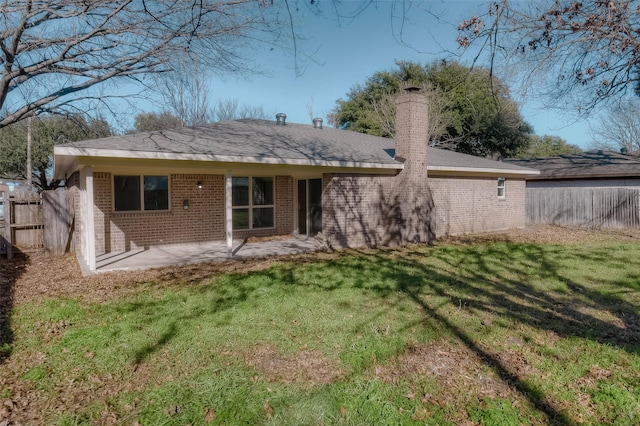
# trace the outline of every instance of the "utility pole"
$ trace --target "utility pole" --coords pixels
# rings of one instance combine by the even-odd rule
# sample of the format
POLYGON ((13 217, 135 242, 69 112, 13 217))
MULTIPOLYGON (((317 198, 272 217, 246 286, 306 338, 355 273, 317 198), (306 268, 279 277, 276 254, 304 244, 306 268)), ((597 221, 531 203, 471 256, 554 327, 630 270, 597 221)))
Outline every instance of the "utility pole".
POLYGON ((31 154, 32 148, 32 116, 30 115, 27 119, 27 150, 26 169, 27 188, 30 192, 32 188, 32 152, 31 154))

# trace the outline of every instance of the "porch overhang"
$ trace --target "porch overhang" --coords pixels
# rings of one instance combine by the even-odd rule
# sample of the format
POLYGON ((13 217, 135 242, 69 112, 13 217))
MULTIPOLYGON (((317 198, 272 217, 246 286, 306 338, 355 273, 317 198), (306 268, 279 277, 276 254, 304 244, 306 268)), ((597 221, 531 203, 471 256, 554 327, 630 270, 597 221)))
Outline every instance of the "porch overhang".
POLYGON ((316 158, 285 158, 266 156, 248 156, 190 153, 184 153, 145 151, 119 150, 91 148, 81 148, 66 146, 54 147, 54 176, 58 179, 63 179, 75 171, 82 163, 93 164, 106 159, 113 159, 179 161, 224 164, 265 165, 288 166, 299 166, 333 168, 366 169, 400 170, 404 167, 402 163, 392 160, 388 162, 369 162, 353 161, 349 159, 335 160, 328 160, 316 158))

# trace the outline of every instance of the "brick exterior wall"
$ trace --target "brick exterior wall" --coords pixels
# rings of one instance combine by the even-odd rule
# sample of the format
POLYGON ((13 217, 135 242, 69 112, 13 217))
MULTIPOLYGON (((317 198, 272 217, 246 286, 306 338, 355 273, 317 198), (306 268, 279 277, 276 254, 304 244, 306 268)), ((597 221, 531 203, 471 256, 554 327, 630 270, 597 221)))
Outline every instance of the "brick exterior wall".
MULTIPOLYGON (((397 244, 397 234, 398 230, 394 212, 398 205, 392 200, 393 189, 397 182, 397 177, 386 175, 338 174, 325 174, 323 178, 324 191, 323 198, 323 232, 336 247, 384 246, 397 244)), ((425 219, 436 237, 450 235, 496 231, 525 227, 525 181, 521 179, 507 179, 505 183, 505 199, 497 199, 497 178, 432 177, 427 180, 432 198, 431 216, 425 219)))
MULTIPOLYGON (((95 204, 94 209, 96 251, 97 255, 153 245, 193 243, 224 239, 224 175, 170 174, 170 198, 171 210, 167 212, 118 213, 113 211, 112 178, 111 173, 95 172, 93 176, 95 204), (189 200, 189 209, 184 211, 182 204, 185 199, 189 200), (203 182, 203 189, 197 189, 197 181, 203 182)), ((323 233, 331 238, 336 247, 383 246, 397 244, 396 203, 393 199, 393 192, 398 184, 398 176, 388 175, 339 173, 323 175, 323 233)), ((506 179, 506 199, 497 199, 497 178, 464 178, 431 176, 428 181, 433 199, 432 217, 436 236, 492 231, 524 226, 525 180, 506 179)), ((294 216, 293 178, 289 176, 275 176, 275 228, 249 231, 234 231, 234 238, 242 238, 250 236, 288 235, 293 232, 294 216)), ((78 175, 74 174, 66 184, 72 193, 77 214, 80 210, 80 196, 78 175)), ((79 250, 82 221, 77 219, 73 245, 79 250)))
POLYGON ((350 174, 323 174, 323 196, 322 200, 323 216, 322 226, 323 232, 335 247, 342 247, 380 246, 389 244, 389 226, 388 197, 396 177, 391 175, 350 174))
POLYGON ((496 231, 514 228, 523 228, 525 224, 525 179, 505 179, 505 199, 497 199, 497 178, 474 178, 438 177, 430 176, 429 183, 432 191, 435 208, 435 228, 437 236, 496 231))
POLYGON ((169 178, 170 192, 170 210, 158 212, 115 212, 113 208, 112 173, 94 172, 94 223, 97 254, 116 252, 155 245, 206 242, 213 240, 221 240, 225 239, 224 228, 224 175, 188 174, 171 174, 169 178), (189 200, 189 209, 185 210, 182 205, 184 200, 189 200), (203 189, 196 188, 198 181, 203 183, 203 189))
MULTIPOLYGON (((138 212, 122 213, 113 211, 112 173, 94 172, 94 210, 96 254, 124 251, 139 247, 158 245, 206 242, 225 239, 225 175, 191 174, 171 174, 169 178, 170 182, 170 210, 159 212, 138 212), (189 207, 186 211, 183 207, 183 200, 189 200, 189 207), (201 189, 196 188, 199 181, 204 185, 201 189)), ((289 234, 293 233, 293 179, 289 176, 275 176, 275 228, 234 232, 234 238, 242 238, 253 235, 265 236, 289 234)))

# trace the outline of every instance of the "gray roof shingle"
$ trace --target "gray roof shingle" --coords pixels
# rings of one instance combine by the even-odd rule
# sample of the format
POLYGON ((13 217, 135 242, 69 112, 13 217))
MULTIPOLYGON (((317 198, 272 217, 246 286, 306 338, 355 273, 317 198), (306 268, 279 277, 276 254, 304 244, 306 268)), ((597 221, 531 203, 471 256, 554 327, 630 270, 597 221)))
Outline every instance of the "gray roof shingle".
MULTIPOLYGON (((263 162, 276 159, 280 163, 296 162, 300 164, 320 165, 328 163, 348 164, 353 167, 366 167, 372 165, 380 167, 402 168, 402 164, 394 159, 394 140, 345 130, 326 127, 319 129, 309 125, 291 123, 281 126, 272 121, 252 119, 242 119, 215 123, 209 125, 140 133, 67 143, 56 146, 54 151, 57 156, 67 155, 110 156, 117 152, 119 157, 143 157, 149 153, 173 156, 203 156, 220 161, 263 162)), ((476 169, 511 172, 522 174, 536 171, 520 166, 435 148, 428 148, 428 169, 439 170, 455 169, 459 171, 476 169)))
POLYGON ((610 151, 594 150, 578 154, 526 159, 509 159, 504 161, 510 164, 534 168, 540 170, 540 175, 530 177, 531 180, 544 179, 574 179, 618 177, 640 177, 640 157, 622 154, 610 151))
POLYGON ((386 164, 392 165, 399 164, 388 150, 393 145, 392 141, 364 134, 325 127, 320 130, 307 125, 295 124, 277 125, 272 121, 248 119, 214 123, 204 126, 163 130, 68 143, 60 146, 84 149, 99 149, 120 150, 136 152, 155 152, 177 154, 199 154, 216 156, 220 155, 250 159, 276 158, 288 160, 333 161, 386 164))

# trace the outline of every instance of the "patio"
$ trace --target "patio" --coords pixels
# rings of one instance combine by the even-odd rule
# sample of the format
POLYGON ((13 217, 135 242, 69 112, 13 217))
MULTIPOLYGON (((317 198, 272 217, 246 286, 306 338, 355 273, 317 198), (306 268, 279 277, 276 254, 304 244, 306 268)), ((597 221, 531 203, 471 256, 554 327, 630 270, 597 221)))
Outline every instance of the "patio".
MULTIPOLYGON (((227 255, 227 247, 225 241, 219 241, 196 244, 154 246, 115 253, 106 253, 96 257, 96 272, 105 272, 119 270, 136 270, 204 262, 238 260, 252 258, 261 258, 279 255, 292 255, 315 251, 314 239, 305 237, 291 237, 290 239, 253 242, 249 242, 241 240, 233 240, 233 255, 230 259, 227 255)), ((85 276, 90 271, 83 270, 85 276)))

